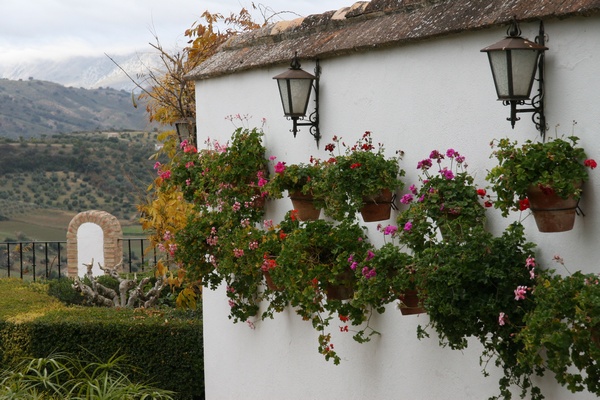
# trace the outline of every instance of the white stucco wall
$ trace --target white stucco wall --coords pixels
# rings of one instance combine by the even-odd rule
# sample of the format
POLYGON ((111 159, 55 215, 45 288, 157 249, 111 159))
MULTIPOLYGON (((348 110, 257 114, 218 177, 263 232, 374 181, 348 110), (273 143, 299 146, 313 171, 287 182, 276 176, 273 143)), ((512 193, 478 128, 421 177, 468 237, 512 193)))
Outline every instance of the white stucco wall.
MULTIPOLYGON (((283 118, 277 89, 272 77, 286 69, 286 65, 197 82, 198 131, 200 146, 205 137, 227 140, 235 127, 224 117, 231 114, 251 114, 250 127, 259 126, 262 117, 266 118, 265 139, 268 154, 288 163, 307 162, 310 156, 325 157, 324 147, 335 134, 352 144, 366 129, 373 132, 374 142, 383 141, 390 156, 399 148, 407 153, 401 166, 406 170, 406 182, 417 182, 416 164, 434 149, 453 148, 466 156, 470 170, 482 186, 487 171, 496 161, 489 159, 491 139, 507 136, 521 141, 538 136, 529 114, 522 114, 513 132, 507 119, 510 110, 497 101, 487 58, 480 49, 501 39, 505 34, 504 29, 493 29, 388 49, 322 60, 320 126, 323 137, 319 150, 305 126, 293 140, 290 121, 283 118)), ((333 342, 343 362, 338 366, 326 362, 317 351, 317 332, 290 309, 271 320, 256 322, 254 331, 244 324, 233 325, 228 318, 228 305, 224 290, 210 291, 204 290, 205 375, 207 399, 483 399, 497 394, 497 376, 484 378, 480 371, 478 345, 461 352, 438 347, 437 337, 420 341, 416 337, 416 326, 427 322, 427 315, 406 317, 390 306, 384 314, 374 318, 373 325, 383 335, 366 344, 355 343, 349 334, 335 334, 333 342)), ((570 134, 572 121, 576 119, 575 133, 590 157, 600 159, 600 77, 600 18, 576 19, 545 22, 549 50, 546 54, 546 116, 551 136, 559 123, 559 133, 570 134)), ((600 227, 600 211, 596 204, 600 182, 600 171, 593 171, 581 204, 586 216, 577 218, 574 230, 564 233, 538 233, 532 217, 523 221, 529 238, 538 244, 538 260, 549 266, 553 254, 561 254, 571 270, 598 271, 600 227)), ((595 399, 590 393, 570 394, 549 377, 540 382, 547 399, 595 399)), ((280 219, 291 206, 287 198, 267 203, 267 218, 280 219)), ((490 229, 500 231, 510 222, 491 209, 488 213, 490 229)), ((537 33, 538 24, 522 24, 523 36, 533 39, 537 33)), ((311 73, 315 64, 305 61, 302 67, 311 73)), ((367 226, 374 232, 376 222, 367 226)))

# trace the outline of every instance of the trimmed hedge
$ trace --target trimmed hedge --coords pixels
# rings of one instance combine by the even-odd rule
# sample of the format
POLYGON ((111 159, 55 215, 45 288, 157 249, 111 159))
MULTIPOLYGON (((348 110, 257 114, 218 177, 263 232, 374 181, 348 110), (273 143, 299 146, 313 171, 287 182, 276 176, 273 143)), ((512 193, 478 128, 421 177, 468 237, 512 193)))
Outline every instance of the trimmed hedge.
MULTIPOLYGON (((48 299, 52 305, 42 312, 37 304, 34 312, 19 307, 20 313, 0 317, 0 362, 4 365, 19 361, 23 357, 46 357, 55 352, 68 353, 83 359, 89 359, 91 355, 101 360, 107 360, 116 353, 127 357, 126 362, 132 366, 129 378, 133 381, 148 381, 157 387, 176 391, 179 399, 204 399, 204 387, 202 333, 202 321, 197 312, 182 312, 170 309, 135 310, 74 306, 70 307, 58 306, 48 299)), ((26 293, 21 285, 17 284, 21 293, 26 293)), ((32 297, 41 295, 30 290, 32 297)))

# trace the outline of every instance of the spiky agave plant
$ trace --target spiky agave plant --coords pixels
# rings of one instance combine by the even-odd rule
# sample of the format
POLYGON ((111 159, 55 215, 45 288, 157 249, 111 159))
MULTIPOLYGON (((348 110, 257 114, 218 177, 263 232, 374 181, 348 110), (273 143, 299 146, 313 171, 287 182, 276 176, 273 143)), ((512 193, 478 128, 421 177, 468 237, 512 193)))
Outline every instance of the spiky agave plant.
POLYGON ((97 360, 89 362, 80 360, 68 354, 60 353, 41 358, 28 358, 5 370, 0 373, 0 399, 13 399, 28 400, 39 399, 56 400, 60 399, 73 400, 85 399, 110 400, 137 400, 156 399, 169 400, 173 399, 174 393, 170 391, 152 387, 150 384, 133 382, 129 379, 122 368, 125 360, 124 356, 113 355, 108 361, 104 362, 97 360))

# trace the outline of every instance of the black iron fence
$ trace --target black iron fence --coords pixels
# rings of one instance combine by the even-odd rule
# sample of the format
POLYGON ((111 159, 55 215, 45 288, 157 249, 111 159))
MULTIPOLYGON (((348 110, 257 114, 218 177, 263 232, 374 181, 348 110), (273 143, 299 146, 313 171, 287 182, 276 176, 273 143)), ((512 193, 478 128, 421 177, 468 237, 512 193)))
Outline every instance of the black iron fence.
MULTIPOLYGON (((35 280, 40 278, 53 279, 67 276, 67 262, 66 241, 30 241, 14 242, 0 242, 0 277, 11 277, 35 280)), ((123 269, 130 272, 144 271, 153 268, 157 262, 157 249, 152 249, 148 253, 149 240, 144 238, 127 238, 122 240, 123 244, 123 269)))
POLYGON ((150 242, 147 238, 128 238, 126 239, 122 239, 123 243, 123 269, 132 272, 143 271, 149 268, 153 268, 157 263, 158 258, 157 255, 157 249, 155 248, 148 250, 150 242))

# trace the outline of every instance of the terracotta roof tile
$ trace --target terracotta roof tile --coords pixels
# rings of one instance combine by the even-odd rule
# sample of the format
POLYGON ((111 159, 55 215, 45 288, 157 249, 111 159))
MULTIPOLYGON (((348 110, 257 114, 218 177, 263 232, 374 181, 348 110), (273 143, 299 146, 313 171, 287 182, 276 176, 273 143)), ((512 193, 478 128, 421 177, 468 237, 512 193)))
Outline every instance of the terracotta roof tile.
POLYGON ((187 79, 204 79, 245 70, 289 62, 295 51, 303 59, 326 58, 358 51, 391 46, 399 46, 406 43, 505 24, 514 16, 521 21, 596 15, 600 13, 600 0, 385 0, 371 0, 370 2, 360 1, 348 7, 270 25, 232 38, 223 45, 214 56, 204 62, 188 75, 187 79))

